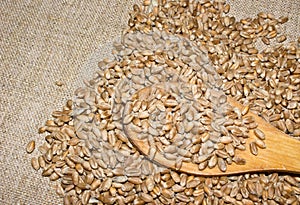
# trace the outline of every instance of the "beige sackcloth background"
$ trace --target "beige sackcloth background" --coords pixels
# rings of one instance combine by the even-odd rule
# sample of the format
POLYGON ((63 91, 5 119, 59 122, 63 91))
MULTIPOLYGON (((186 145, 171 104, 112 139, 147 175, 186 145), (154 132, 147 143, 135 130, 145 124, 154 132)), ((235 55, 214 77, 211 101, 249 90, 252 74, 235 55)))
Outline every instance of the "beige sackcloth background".
MULTIPOLYGON (((62 200, 57 197, 55 193, 48 185, 48 178, 42 178, 41 173, 33 170, 30 164, 30 158, 38 153, 36 149, 32 155, 28 155, 24 148, 30 140, 35 140, 38 147, 43 141, 43 137, 38 134, 37 130, 50 116, 52 111, 59 109, 63 106, 67 99, 71 99, 75 89, 83 85, 82 80, 91 78, 93 74, 97 69, 97 62, 105 57, 110 57, 112 42, 119 39, 122 31, 126 26, 129 17, 128 12, 132 7, 134 3, 141 3, 142 0, 93 0, 89 1, 61 0, 50 1, 32 0, 0 0, 0 138, 0 204, 62 204, 62 200), (60 87, 55 85, 55 81, 61 81, 65 84, 60 87)), ((231 14, 238 18, 253 17, 260 11, 273 12, 277 18, 286 14, 290 20, 284 27, 288 36, 288 40, 294 40, 299 36, 300 26, 300 0, 230 0, 231 8, 231 14)))

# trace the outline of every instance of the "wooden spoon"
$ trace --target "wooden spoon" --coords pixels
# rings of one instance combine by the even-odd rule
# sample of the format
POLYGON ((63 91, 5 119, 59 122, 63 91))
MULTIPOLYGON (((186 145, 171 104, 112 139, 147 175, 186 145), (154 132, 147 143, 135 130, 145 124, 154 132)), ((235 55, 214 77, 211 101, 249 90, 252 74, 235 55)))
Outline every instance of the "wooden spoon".
MULTIPOLYGON (((249 146, 249 141, 253 141, 257 139, 252 130, 249 134, 249 137, 246 144, 246 150, 243 151, 237 150, 235 155, 247 160, 245 165, 238 165, 234 163, 227 165, 227 169, 226 172, 221 172, 217 166, 211 169, 210 168, 206 168, 200 171, 198 168, 198 164, 183 162, 181 167, 178 171, 184 172, 196 175, 211 176, 216 176, 237 174, 253 172, 267 172, 271 171, 282 172, 286 172, 300 174, 300 141, 294 139, 284 133, 271 125, 261 118, 249 111, 245 116, 252 116, 254 117, 259 129, 264 132, 266 138, 264 141, 266 145, 266 149, 259 149, 257 157, 250 153, 249 146)), ((138 149, 142 153, 146 156, 148 156, 150 148, 147 139, 141 140, 136 137, 136 133, 124 126, 124 130, 127 136, 130 140, 138 149)), ((166 159, 160 152, 157 152, 152 160, 166 167, 176 170, 174 161, 166 159)), ((228 97, 227 102, 233 106, 242 110, 243 106, 233 98, 228 97)), ((131 109, 125 109, 123 115, 124 116, 130 113, 124 113, 131 109)))

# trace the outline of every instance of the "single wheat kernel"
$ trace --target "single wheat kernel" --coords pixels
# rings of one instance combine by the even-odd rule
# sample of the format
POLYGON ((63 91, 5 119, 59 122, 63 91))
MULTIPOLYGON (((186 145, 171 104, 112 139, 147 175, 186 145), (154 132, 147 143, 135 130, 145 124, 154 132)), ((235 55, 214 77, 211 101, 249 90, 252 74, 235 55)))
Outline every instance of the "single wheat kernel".
POLYGON ((34 142, 33 140, 29 142, 26 147, 26 152, 30 154, 31 153, 34 151, 35 147, 35 140, 34 142))

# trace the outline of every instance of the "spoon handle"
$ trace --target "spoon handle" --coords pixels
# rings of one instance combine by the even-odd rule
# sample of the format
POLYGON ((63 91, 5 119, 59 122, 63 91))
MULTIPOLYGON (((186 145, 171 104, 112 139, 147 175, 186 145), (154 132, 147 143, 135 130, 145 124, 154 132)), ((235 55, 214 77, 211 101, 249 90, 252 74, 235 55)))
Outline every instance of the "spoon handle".
MULTIPOLYGON (((248 163, 244 167, 250 171, 276 171, 283 172, 300 173, 300 141, 294 139, 271 125, 260 117, 250 112, 247 115, 254 117, 259 129, 264 132, 266 138, 264 141, 266 145, 266 149, 259 149, 257 156, 251 155, 250 156, 245 152, 241 152, 237 154, 240 156, 246 158, 248 163), (248 156, 242 156, 246 155, 248 156)), ((233 99, 228 96, 228 101, 231 105, 242 109, 242 105, 233 99)), ((249 140, 255 139, 254 133, 251 131, 249 140)), ((249 147, 246 148, 249 149, 249 147)))

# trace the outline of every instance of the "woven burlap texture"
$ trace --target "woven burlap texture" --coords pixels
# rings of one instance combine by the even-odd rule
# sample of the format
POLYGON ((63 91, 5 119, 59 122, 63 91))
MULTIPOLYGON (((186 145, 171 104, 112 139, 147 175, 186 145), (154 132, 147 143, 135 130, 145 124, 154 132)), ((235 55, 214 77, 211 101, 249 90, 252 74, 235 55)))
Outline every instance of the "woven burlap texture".
MULTIPOLYGON (((37 130, 50 116, 52 111, 59 109, 63 106, 67 99, 71 99, 75 89, 83 85, 82 80, 91 78, 93 73, 97 70, 97 62, 105 57, 110 57, 112 43, 119 39, 122 31, 125 27, 129 17, 128 12, 137 0, 104 0, 82 1, 67 0, 61 1, 49 1, 27 0, 21 1, 6 0, 0 2, 0 75, 1 79, 0 106, 0 204, 61 204, 62 202, 48 184, 48 178, 42 178, 41 173, 33 170, 30 164, 30 157, 38 155, 37 149, 32 155, 28 155, 24 148, 30 140, 36 140, 37 146, 43 144, 43 137, 38 134, 37 130), (61 81, 65 84, 60 87, 56 86, 55 81, 61 81)), ((299 34, 300 26, 300 1, 294 0, 257 0, 253 1, 243 0, 231 0, 231 14, 239 18, 254 17, 257 13, 262 11, 274 13, 277 18, 283 15, 289 16, 290 20, 284 27, 289 40, 295 40, 299 34)))

